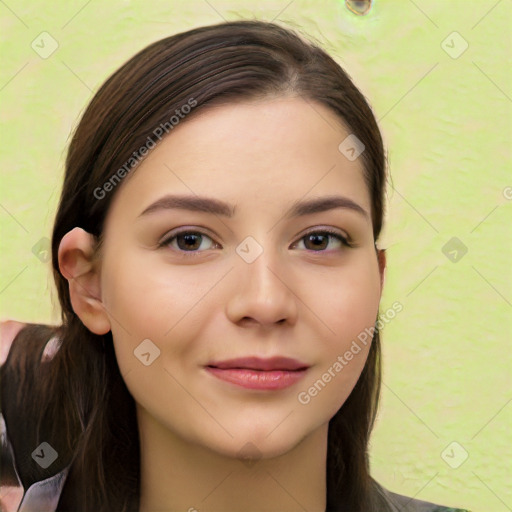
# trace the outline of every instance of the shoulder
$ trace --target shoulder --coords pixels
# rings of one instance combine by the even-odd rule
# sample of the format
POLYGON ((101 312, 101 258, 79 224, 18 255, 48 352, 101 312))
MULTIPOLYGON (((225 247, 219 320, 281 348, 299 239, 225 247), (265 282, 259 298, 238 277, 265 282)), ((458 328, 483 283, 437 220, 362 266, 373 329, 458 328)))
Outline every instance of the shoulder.
POLYGON ((445 506, 421 500, 416 499, 389 491, 376 482, 375 482, 378 491, 381 496, 386 502, 392 512, 471 512, 465 509, 455 508, 449 506, 445 506))
POLYGON ((8 356, 11 347, 14 340, 17 335, 22 329, 26 325, 25 323, 12 320, 2 320, 0 323, 0 365, 4 364, 8 356))
POLYGON ((18 348, 22 352, 35 350, 41 363, 52 360, 60 347, 62 341, 58 333, 60 327, 43 324, 32 324, 9 319, 0 321, 0 368, 6 363, 11 353, 17 350, 12 346, 16 344, 18 348))

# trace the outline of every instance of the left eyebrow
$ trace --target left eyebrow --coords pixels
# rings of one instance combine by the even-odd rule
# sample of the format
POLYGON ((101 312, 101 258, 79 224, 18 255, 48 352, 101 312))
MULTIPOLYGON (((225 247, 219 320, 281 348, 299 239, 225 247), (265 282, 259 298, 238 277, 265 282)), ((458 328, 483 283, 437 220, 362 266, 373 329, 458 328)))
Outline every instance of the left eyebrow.
MULTIPOLYGON (((177 209, 181 209, 190 211, 211 213, 230 218, 234 216, 236 207, 220 200, 212 198, 196 196, 176 195, 166 195, 148 206, 139 216, 140 217, 162 210, 177 209)), ((303 216, 339 208, 351 210, 361 215, 368 220, 370 219, 368 212, 360 205, 347 197, 341 196, 327 196, 325 197, 295 201, 286 213, 284 218, 290 218, 303 216)))
POLYGON ((162 210, 177 209, 199 212, 205 212, 212 213, 226 217, 232 217, 235 212, 235 207, 217 199, 197 196, 175 195, 166 195, 148 206, 139 216, 140 217, 162 210))

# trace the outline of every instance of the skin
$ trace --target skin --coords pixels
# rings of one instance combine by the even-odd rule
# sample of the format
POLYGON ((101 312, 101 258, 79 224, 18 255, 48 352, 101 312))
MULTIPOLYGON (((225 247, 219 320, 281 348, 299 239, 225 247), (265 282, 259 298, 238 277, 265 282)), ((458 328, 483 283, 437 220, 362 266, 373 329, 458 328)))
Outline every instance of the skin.
POLYGON ((375 250, 371 220, 371 199, 363 177, 362 158, 350 162, 337 148, 349 134, 337 116, 324 106, 294 97, 281 97, 208 108, 175 127, 116 192, 107 216, 101 253, 95 260, 92 236, 77 227, 63 238, 59 251, 60 270, 69 281, 73 308, 90 331, 100 334, 112 331, 120 371, 136 402, 141 444, 141 510, 204 511, 324 511, 326 504, 326 458, 328 423, 350 394, 363 368, 371 344, 366 345, 307 405, 299 402, 297 393, 308 390, 348 349, 359 333, 375 325, 386 266, 384 252, 375 250), (203 368, 208 362, 251 355, 266 357, 284 354, 311 366, 301 381, 281 391, 252 391, 216 379, 203 368), (206 212, 161 210, 139 217, 142 211, 165 194, 209 196, 237 206, 232 219, 206 212), (368 217, 350 209, 340 208, 289 219, 284 216, 293 201, 335 194, 350 198, 368 212, 368 217), (264 252, 249 264, 235 250, 248 235, 255 239, 264 252), (146 367, 133 352, 147 338, 159 348, 161 355, 146 367), (305 235, 328 227, 351 239, 355 247, 347 247, 334 237, 324 237, 316 247, 305 235), (175 238, 162 248, 157 245, 170 232, 182 227, 207 234, 186 241, 175 238), (253 461, 241 459, 246 451, 253 461))

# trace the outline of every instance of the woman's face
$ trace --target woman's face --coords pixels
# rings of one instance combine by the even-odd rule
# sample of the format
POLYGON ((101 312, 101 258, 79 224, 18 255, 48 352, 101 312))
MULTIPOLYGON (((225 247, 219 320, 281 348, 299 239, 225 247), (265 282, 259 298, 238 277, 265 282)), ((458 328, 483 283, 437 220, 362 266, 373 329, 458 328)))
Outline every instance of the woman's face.
POLYGON ((381 293, 381 276, 372 233, 370 196, 364 181, 362 158, 347 158, 338 147, 351 134, 342 128, 338 119, 328 108, 295 97, 213 107, 174 127, 170 135, 159 143, 117 192, 106 219, 101 268, 101 298, 110 321, 118 363, 125 382, 141 411, 182 439, 235 458, 248 442, 265 458, 285 453, 314 431, 327 424, 352 391, 365 364, 370 343, 362 344, 357 336, 375 325, 381 293), (287 362, 271 361, 266 371, 252 361, 221 364, 234 358, 262 358, 287 357, 295 360, 299 371, 287 362), (299 206, 308 202, 340 197, 327 208, 299 206), (215 203, 204 208, 190 208, 205 198, 215 203), (334 231, 335 235, 321 234, 326 229, 334 231))

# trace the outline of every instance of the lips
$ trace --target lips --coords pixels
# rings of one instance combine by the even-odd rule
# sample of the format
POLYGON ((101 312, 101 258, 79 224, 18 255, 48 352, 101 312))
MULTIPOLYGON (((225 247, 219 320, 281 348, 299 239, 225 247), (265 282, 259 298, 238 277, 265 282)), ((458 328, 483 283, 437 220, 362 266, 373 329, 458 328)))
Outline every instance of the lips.
POLYGON ((248 357, 232 359, 223 361, 211 362, 206 365, 207 367, 220 369, 224 370, 229 369, 244 369, 264 371, 297 371, 306 369, 310 366, 296 359, 280 356, 269 358, 248 357))
POLYGON ((292 386, 304 377, 309 367, 309 365, 295 359, 279 356, 269 358, 264 358, 252 357, 240 358, 223 361, 212 362, 205 366, 205 370, 211 375, 223 381, 235 386, 252 390, 267 391, 278 391, 292 386))

